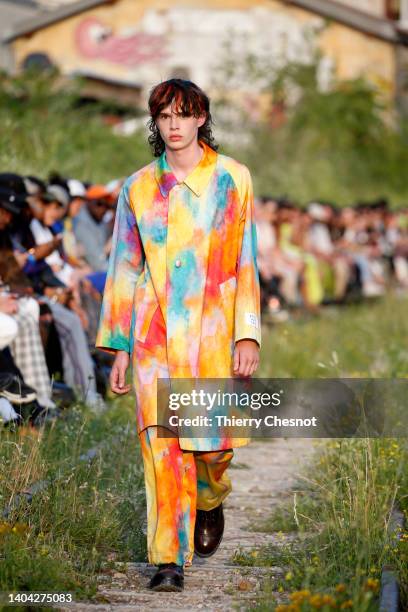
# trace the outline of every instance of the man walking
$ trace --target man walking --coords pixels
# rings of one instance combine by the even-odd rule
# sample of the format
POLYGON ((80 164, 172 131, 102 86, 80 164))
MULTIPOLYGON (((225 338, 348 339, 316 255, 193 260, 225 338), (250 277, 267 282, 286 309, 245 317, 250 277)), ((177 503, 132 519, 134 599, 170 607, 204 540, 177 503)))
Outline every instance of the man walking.
POLYGON ((154 590, 179 591, 183 589, 183 568, 191 563, 194 552, 201 556, 212 556, 221 541, 224 525, 222 502, 232 489, 226 470, 233 456, 232 448, 244 444, 246 440, 221 437, 184 439, 167 436, 159 427, 157 416, 157 382, 159 378, 225 378, 251 376, 258 366, 261 341, 259 277, 256 261, 257 246, 251 178, 247 167, 218 152, 211 131, 212 121, 208 96, 192 82, 173 78, 154 87, 149 98, 151 145, 157 159, 130 176, 124 183, 119 198, 96 347, 117 352, 110 376, 111 389, 118 394, 127 393, 132 386, 125 383, 125 375, 131 359, 137 404, 137 428, 140 438, 145 474, 148 522, 148 562, 159 566, 149 585, 154 590))

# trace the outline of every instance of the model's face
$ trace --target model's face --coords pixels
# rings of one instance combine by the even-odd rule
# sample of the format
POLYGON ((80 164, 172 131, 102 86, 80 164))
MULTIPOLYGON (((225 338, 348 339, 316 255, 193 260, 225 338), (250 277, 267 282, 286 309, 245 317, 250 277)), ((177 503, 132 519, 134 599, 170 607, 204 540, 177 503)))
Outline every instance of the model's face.
POLYGON ((205 113, 199 117, 189 116, 185 116, 175 105, 174 101, 162 110, 156 120, 156 125, 165 144, 166 148, 176 151, 187 148, 192 142, 197 141, 198 135, 198 129, 206 122, 206 115, 205 113))

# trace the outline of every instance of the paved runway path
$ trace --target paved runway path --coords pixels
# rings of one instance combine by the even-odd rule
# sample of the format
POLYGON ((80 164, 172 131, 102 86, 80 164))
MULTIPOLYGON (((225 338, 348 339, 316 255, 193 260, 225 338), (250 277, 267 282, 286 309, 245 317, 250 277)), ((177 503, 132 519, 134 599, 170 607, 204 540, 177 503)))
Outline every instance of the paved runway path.
POLYGON ((278 567, 245 567, 232 564, 232 556, 237 549, 250 550, 268 543, 282 543, 276 534, 247 531, 248 524, 268 516, 273 508, 279 501, 282 493, 293 485, 297 475, 313 451, 313 441, 308 439, 279 439, 257 440, 246 446, 235 451, 234 463, 237 467, 229 471, 233 484, 233 491, 224 504, 226 524, 223 542, 216 554, 208 560, 195 558, 192 566, 185 569, 185 590, 181 593, 154 593, 145 588, 155 568, 146 564, 134 563, 119 565, 117 571, 99 575, 98 599, 100 603, 78 603, 69 607, 58 609, 98 612, 113 610, 120 612, 134 610, 141 611, 192 612, 196 610, 229 611, 236 606, 244 610, 255 600, 264 576, 279 576, 284 571, 278 567))

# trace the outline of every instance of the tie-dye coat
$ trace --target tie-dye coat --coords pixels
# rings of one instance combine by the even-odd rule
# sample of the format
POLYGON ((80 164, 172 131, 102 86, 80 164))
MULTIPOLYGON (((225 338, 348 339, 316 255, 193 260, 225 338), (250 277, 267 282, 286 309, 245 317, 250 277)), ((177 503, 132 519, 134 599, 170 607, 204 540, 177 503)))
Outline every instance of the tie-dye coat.
MULTIPOLYGON (((139 433, 146 427, 157 424, 157 378, 233 378, 233 357, 235 342, 244 338, 255 339, 261 346, 260 294, 258 270, 256 260, 257 242, 251 177, 247 167, 227 156, 217 153, 201 140, 204 153, 199 165, 179 184, 168 164, 165 152, 159 158, 132 175, 125 181, 119 197, 111 251, 96 346, 106 350, 126 350, 132 355, 133 379, 137 403, 137 426, 139 433)), ((194 450, 215 450, 242 445, 244 440, 221 437, 217 439, 200 439, 185 441, 182 447, 194 450)))

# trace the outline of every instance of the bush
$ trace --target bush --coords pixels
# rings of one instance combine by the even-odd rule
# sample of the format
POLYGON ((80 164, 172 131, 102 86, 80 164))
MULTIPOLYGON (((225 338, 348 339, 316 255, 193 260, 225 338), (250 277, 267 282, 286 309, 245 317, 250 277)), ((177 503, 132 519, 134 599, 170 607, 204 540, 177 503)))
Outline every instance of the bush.
POLYGON ((229 62, 227 50, 226 57, 221 59, 216 84, 218 92, 217 104, 220 115, 236 125, 228 125, 229 133, 243 135, 245 125, 250 137, 241 148, 236 141, 229 148, 230 153, 247 163, 252 170, 257 191, 275 196, 283 194, 302 203, 321 198, 343 205, 387 196, 395 205, 405 205, 408 200, 408 190, 404 170, 408 163, 407 132, 408 124, 406 119, 395 116, 393 108, 386 105, 379 92, 363 78, 346 81, 333 80, 324 90, 319 84, 320 54, 311 52, 310 63, 292 62, 277 66, 270 61, 258 61, 252 56, 245 56, 242 61, 229 62), (246 82, 246 89, 259 92, 267 102, 261 120, 250 118, 258 113, 244 110, 242 100, 230 98, 238 80, 246 82))

